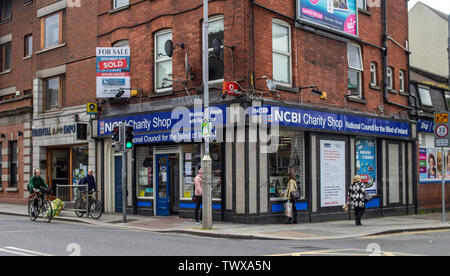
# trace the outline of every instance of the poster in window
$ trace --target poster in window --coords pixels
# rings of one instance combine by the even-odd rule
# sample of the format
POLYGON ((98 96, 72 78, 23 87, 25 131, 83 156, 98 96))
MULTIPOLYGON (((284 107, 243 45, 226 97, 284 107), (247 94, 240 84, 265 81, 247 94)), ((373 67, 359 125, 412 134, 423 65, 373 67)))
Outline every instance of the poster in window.
POLYGON ((358 36, 358 12, 356 0, 297 0, 297 19, 305 23, 314 25, 335 31, 336 31, 345 35, 358 36))
POLYGON ((376 168, 376 140, 370 139, 356 139, 356 174, 361 176, 362 182, 365 184, 367 192, 370 194, 377 194, 376 168))
POLYGON ((343 206, 346 202, 346 195, 345 191, 346 185, 346 145, 344 141, 320 140, 320 171, 321 207, 343 206))

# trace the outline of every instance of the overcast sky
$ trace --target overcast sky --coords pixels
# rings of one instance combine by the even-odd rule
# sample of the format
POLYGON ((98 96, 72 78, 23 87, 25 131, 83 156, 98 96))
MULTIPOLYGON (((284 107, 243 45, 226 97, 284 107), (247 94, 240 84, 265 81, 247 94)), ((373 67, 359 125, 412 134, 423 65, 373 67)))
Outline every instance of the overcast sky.
POLYGON ((449 14, 450 12, 450 0, 409 0, 409 8, 411 8, 419 1, 429 6, 446 13, 449 14))

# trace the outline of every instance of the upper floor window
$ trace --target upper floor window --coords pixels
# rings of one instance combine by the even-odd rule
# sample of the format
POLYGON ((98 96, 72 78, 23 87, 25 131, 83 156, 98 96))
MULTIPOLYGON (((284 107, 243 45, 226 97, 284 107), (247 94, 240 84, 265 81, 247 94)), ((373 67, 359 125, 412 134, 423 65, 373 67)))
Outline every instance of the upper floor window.
POLYGON ((1 15, 0 21, 4 21, 10 19, 11 17, 12 4, 12 0, 0 0, 0 17, 1 15))
POLYGON ((11 42, 7 43, 0 45, 0 72, 4 72, 10 70, 11 68, 11 50, 12 52, 11 42))
POLYGON ((208 36, 209 65, 209 82, 220 82, 224 80, 224 51, 222 50, 219 57, 216 57, 213 53, 213 40, 218 39, 224 43, 224 20, 223 16, 218 16, 216 17, 212 17, 209 19, 208 36))
POLYGON ((362 99, 362 77, 363 67, 361 50, 360 46, 352 44, 348 44, 348 51, 347 55, 348 61, 348 89, 351 95, 362 99))
POLYGON ((429 88, 427 88, 419 86, 418 88, 419 92, 419 95, 422 107, 423 106, 432 107, 432 100, 430 95, 430 91, 429 88))
POLYGON ((272 23, 272 39, 273 73, 273 80, 278 84, 292 86, 292 82, 291 43, 291 28, 290 24, 284 22, 279 20, 274 19, 272 23))
POLYGON ((363 10, 367 10, 367 0, 357 0, 357 6, 358 8, 363 10))
POLYGON ((371 84, 373 86, 377 86, 377 64, 374 62, 373 61, 370 65, 371 84))
POLYGON ((116 47, 129 47, 129 41, 127 40, 121 40, 119 41, 118 41, 112 44, 114 45, 111 46, 116 47))
POLYGON ((62 90, 62 83, 63 79, 62 76, 54 76, 56 77, 51 77, 43 80, 44 88, 44 112, 58 110, 61 108, 62 90))
POLYGON ((62 12, 59 12, 42 18, 43 22, 42 24, 43 40, 41 43, 41 48, 47 48, 53 46, 58 45, 63 42, 62 41, 62 12))
POLYGON ((399 73, 399 82, 400 80, 399 92, 405 92, 405 72, 404 70, 400 70, 399 73))
POLYGON ((393 69, 392 67, 388 67, 387 70, 387 88, 391 90, 394 90, 393 79, 393 69))
POLYGON ((115 9, 125 6, 129 5, 129 0, 113 0, 113 8, 115 9))
POLYGON ((9 187, 12 188, 16 188, 18 183, 17 172, 18 174, 18 152, 17 141, 10 141, 10 182, 9 187))
POLYGON ((24 36, 24 57, 28 57, 32 55, 33 48, 32 43, 32 36, 31 34, 24 36))
POLYGON ((161 31, 155 34, 155 89, 157 93, 160 93, 170 91, 172 88, 172 84, 171 80, 173 79, 172 74, 172 58, 166 55, 165 48, 165 44, 168 40, 172 40, 172 32, 170 29, 161 31))

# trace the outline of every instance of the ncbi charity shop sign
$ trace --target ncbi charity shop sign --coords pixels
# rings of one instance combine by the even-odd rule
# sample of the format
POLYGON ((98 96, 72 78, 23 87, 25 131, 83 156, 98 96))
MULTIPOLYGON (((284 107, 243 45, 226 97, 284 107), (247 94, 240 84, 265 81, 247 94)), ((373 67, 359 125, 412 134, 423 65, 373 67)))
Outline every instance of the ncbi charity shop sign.
POLYGON ((124 90, 125 94, 121 97, 130 97, 130 48, 126 47, 96 47, 97 69, 96 73, 97 79, 97 98, 114 98, 120 88, 129 88, 124 90))
POLYGON ((341 33, 347 35, 358 36, 358 17, 356 0, 297 0, 297 19, 305 23, 327 28, 341 33))

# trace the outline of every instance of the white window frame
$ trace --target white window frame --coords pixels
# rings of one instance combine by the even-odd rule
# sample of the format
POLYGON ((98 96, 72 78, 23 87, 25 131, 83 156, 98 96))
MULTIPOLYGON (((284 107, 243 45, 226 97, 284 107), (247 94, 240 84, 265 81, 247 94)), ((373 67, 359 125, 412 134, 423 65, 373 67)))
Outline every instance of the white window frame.
POLYGON ((348 53, 348 49, 347 52, 347 58, 348 68, 348 72, 353 71, 353 72, 357 72, 358 76, 359 87, 358 88, 358 95, 353 95, 349 97, 362 99, 363 84, 362 83, 362 75, 364 71, 363 59, 362 55, 361 46, 357 44, 350 43, 349 42, 347 47, 349 48, 350 46, 355 47, 358 49, 360 62, 361 68, 353 67, 350 64, 348 53))
POLYGON ((126 40, 120 40, 113 43, 112 47, 119 47, 117 48, 124 47, 129 47, 129 41, 125 39, 126 40))
POLYGON ((433 105, 432 100, 430 93, 430 89, 429 87, 421 86, 417 86, 418 90, 418 94, 420 99, 420 102, 421 106, 430 107, 434 106, 433 105), (427 97, 429 98, 430 102, 430 104, 424 104, 424 102, 421 91, 427 92, 428 93, 427 97))
POLYGON ((272 20, 272 30, 273 28, 273 24, 275 24, 279 25, 283 27, 287 27, 288 31, 288 52, 286 52, 278 51, 272 48, 272 59, 273 61, 274 54, 282 55, 288 57, 289 62, 288 66, 289 70, 289 83, 278 82, 274 80, 275 84, 280 86, 291 87, 293 86, 292 63, 292 32, 291 25, 288 23, 284 21, 275 18, 273 19, 272 20))
MULTIPOLYGON (((213 22, 218 21, 222 21, 223 23, 224 30, 225 30, 225 26, 224 15, 216 15, 218 16, 213 16, 208 19, 208 23, 210 24, 213 22)), ((209 80, 208 83, 210 86, 216 84, 222 83, 224 82, 224 78, 220 79, 214 80, 209 80)), ((209 55, 211 55, 212 52, 213 54, 213 48, 208 48, 209 55)), ((224 46, 222 46, 221 49, 224 50, 224 46)), ((208 31, 208 37, 209 35, 209 29, 208 31)), ((221 42, 225 43, 225 40, 221 42)), ((205 39, 204 36, 203 39, 205 39)), ((209 38, 210 37, 206 38, 209 39, 209 38)), ((209 59, 208 60, 209 62, 209 59)), ((224 67, 225 69, 225 66, 224 67)), ((209 72, 208 73, 209 75, 209 72)))
POLYGON ((377 64, 375 62, 371 62, 370 65, 371 82, 372 87, 373 86, 377 86, 378 81, 377 78, 377 64))
MULTIPOLYGON (((129 6, 129 0, 126 0, 126 4, 118 5, 118 2, 119 0, 113 0, 113 9, 117 9, 122 7, 129 6)), ((122 1, 124 0, 121 0, 122 1)))
POLYGON ((167 88, 158 89, 157 86, 158 81, 157 80, 158 76, 157 65, 164 62, 171 61, 172 63, 172 73, 173 71, 173 65, 172 58, 167 56, 160 58, 156 55, 158 55, 157 46, 158 36, 160 36, 165 35, 169 33, 173 35, 172 29, 165 29, 155 33, 154 38, 154 88, 156 93, 159 94, 168 92, 173 90, 173 84, 171 84, 171 86, 167 88))
POLYGON ((357 5, 358 9, 367 10, 365 11, 369 10, 367 8, 367 1, 365 0, 357 0, 357 5), (362 8, 359 4, 360 4, 360 1, 362 1, 362 6, 363 4, 362 8))
POLYGON ((405 72, 404 70, 400 70, 399 73, 399 78, 400 82, 399 91, 400 92, 404 93, 405 91, 405 72))
POLYGON ((393 69, 392 67, 388 67, 387 70, 387 88, 390 90, 394 90, 393 81, 393 69))

